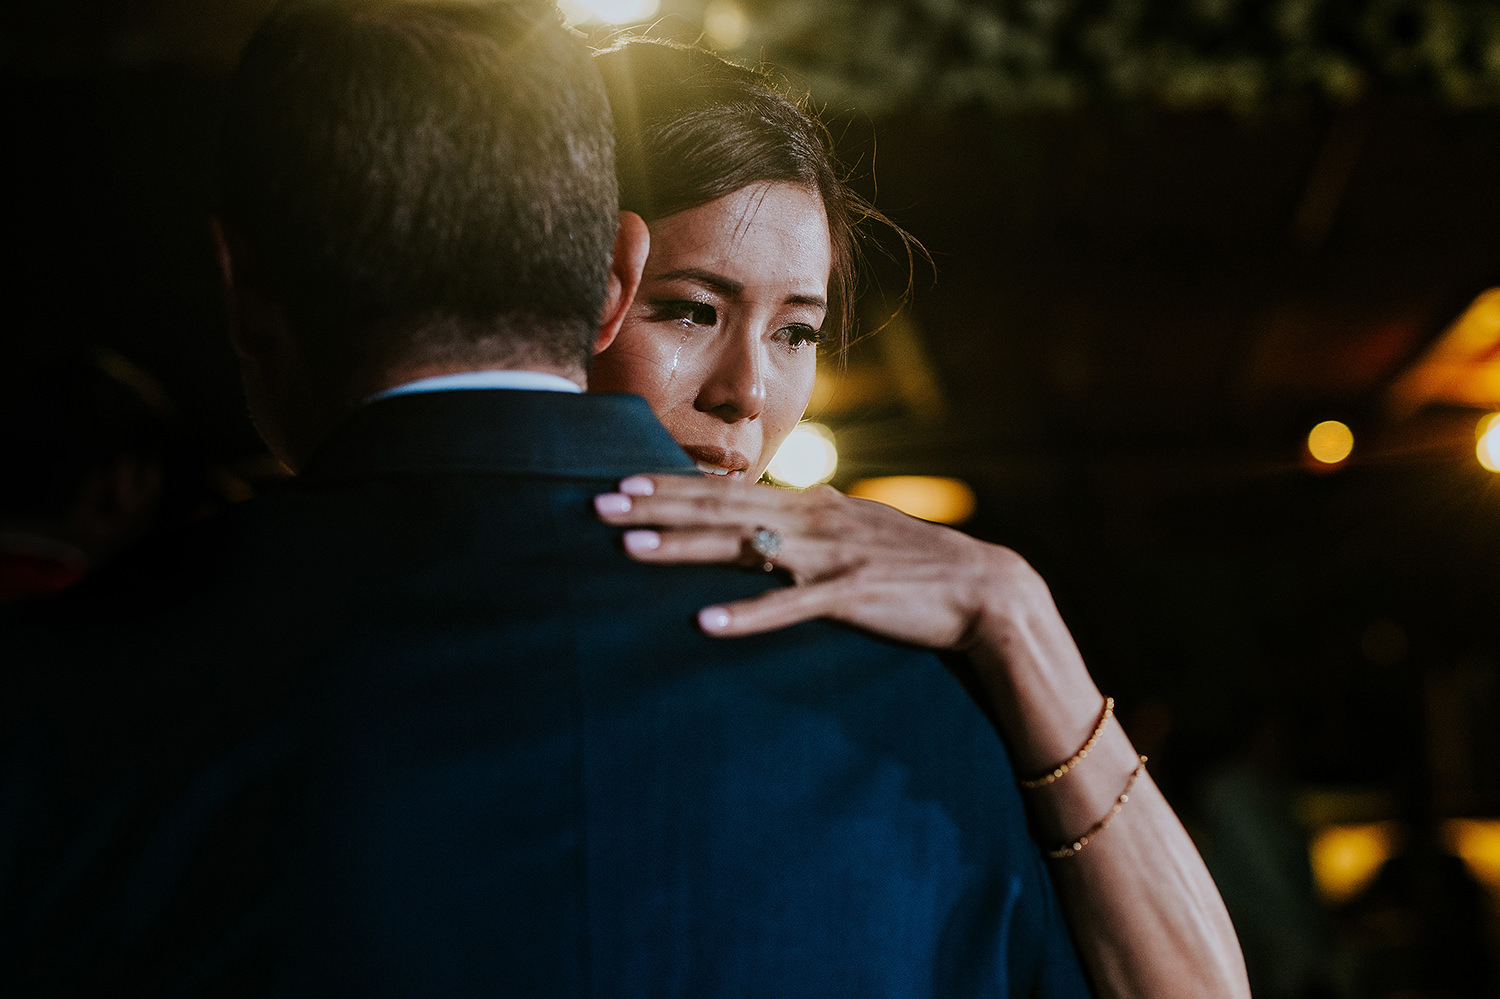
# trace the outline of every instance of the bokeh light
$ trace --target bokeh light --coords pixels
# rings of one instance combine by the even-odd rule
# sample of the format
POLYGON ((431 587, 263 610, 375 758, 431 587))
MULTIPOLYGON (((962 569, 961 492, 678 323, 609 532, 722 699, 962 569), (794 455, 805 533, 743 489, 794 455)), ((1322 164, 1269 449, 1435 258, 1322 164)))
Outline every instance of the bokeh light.
POLYGON ((1445 842, 1449 849, 1463 859, 1472 874, 1493 891, 1500 891, 1500 821, 1492 819, 1451 819, 1444 823, 1443 828, 1445 842))
POLYGON ((654 16, 659 8, 659 0, 558 0, 558 7, 570 24, 631 24, 646 20, 654 16))
POLYGON ((1348 426, 1337 420, 1327 420, 1316 425, 1309 433, 1306 444, 1309 455, 1317 462, 1329 466, 1341 464, 1352 452, 1354 444, 1354 435, 1348 426))
POLYGON ((750 34, 750 22, 743 8, 734 0, 711 0, 703 12, 703 29, 714 47, 729 50, 737 49, 745 44, 750 34))
POLYGON ((837 468, 837 449, 832 431, 818 423, 800 423, 782 444, 768 466, 766 475, 779 484, 795 488, 804 488, 829 480, 837 468))
POLYGON ((939 523, 958 524, 968 520, 973 514, 977 504, 974 492, 967 484, 957 479, 929 476, 889 476, 859 480, 853 484, 849 491, 851 495, 884 503, 918 518, 939 523))
POLYGON ((1481 465, 1492 472, 1500 472, 1500 413, 1493 413, 1481 420, 1477 428, 1476 454, 1481 465))
POLYGON ((1396 825, 1392 822, 1335 825, 1319 830, 1312 838, 1309 855, 1314 880, 1319 892, 1326 901, 1335 904, 1346 901, 1356 895, 1374 879, 1382 863, 1390 857, 1396 844, 1396 825))

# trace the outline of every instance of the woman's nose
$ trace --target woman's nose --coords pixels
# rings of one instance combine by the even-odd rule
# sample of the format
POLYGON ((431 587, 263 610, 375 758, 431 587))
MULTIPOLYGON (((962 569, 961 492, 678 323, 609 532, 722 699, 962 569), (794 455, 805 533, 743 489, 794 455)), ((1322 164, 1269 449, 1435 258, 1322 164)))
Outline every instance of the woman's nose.
POLYGON ((728 423, 758 418, 764 406, 766 393, 762 359, 757 344, 741 343, 729 344, 717 355, 712 369, 700 389, 694 405, 698 410, 711 413, 728 423))

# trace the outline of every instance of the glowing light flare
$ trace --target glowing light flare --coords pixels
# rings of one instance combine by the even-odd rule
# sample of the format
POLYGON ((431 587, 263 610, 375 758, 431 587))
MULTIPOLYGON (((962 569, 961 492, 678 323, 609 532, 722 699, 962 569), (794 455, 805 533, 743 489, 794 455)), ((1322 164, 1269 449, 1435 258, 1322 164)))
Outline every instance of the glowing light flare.
POLYGON ((833 434, 826 426, 811 422, 799 424, 785 440, 767 467, 766 475, 777 483, 794 488, 805 488, 831 479, 837 467, 837 451, 833 434))
POLYGON ((1328 420, 1319 423, 1309 432, 1306 443, 1308 453, 1316 462, 1328 466, 1336 466, 1345 461, 1352 452, 1354 444, 1354 435, 1348 426, 1337 420, 1328 420))
POLYGON ((1337 904, 1351 899, 1372 882, 1384 862, 1391 856, 1396 845, 1396 825, 1393 821, 1329 826, 1317 832, 1312 838, 1309 857, 1316 887, 1327 902, 1337 904))
POLYGON ((654 16, 659 8, 659 0, 559 0, 558 7, 569 24, 629 24, 641 22, 654 16))
POLYGON ((889 476, 861 480, 850 486, 850 495, 881 502, 921 519, 946 524, 961 524, 973 515, 977 502, 974 492, 967 484, 957 479, 929 476, 889 476))
POLYGON ((744 45, 750 34, 750 21, 742 7, 733 0, 711 0, 703 12, 703 29, 717 48, 736 49, 744 45))
POLYGON ((1493 472, 1500 472, 1500 413, 1495 413, 1487 416, 1480 421, 1476 429, 1476 455, 1482 466, 1493 472))

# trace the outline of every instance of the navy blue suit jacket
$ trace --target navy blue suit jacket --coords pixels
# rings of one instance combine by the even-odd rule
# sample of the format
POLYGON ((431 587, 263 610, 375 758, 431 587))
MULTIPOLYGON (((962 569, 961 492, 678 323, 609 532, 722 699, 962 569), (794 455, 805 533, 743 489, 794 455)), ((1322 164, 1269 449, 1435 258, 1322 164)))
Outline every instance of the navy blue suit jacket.
POLYGON ((591 498, 631 472, 691 470, 640 399, 536 392, 461 391, 387 398, 353 415, 293 485, 200 526, 151 562, 104 576, 8 629, 36 688, 10 725, 5 963, 17 994, 417 996, 1080 996, 1088 994, 998 737, 936 657, 818 622, 746 640, 709 640, 693 626, 697 609, 777 584, 760 572, 636 565, 592 513, 591 498))

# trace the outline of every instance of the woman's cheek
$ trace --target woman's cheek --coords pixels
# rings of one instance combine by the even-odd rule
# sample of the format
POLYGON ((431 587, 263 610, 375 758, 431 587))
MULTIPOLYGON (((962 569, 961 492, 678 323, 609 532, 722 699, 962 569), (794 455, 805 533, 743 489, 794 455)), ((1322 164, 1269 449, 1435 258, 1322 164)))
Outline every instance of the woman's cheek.
POLYGON ((782 394, 786 402, 785 407, 778 407, 779 413, 778 423, 785 421, 783 436, 790 431, 803 416, 810 402, 814 387, 816 375, 816 356, 809 350, 805 358, 800 352, 795 359, 796 363, 788 369, 786 383, 782 388, 782 394))
POLYGON ((815 364, 802 364, 787 373, 787 377, 778 380, 778 384, 768 388, 769 408, 763 418, 763 452, 760 459, 761 473, 802 418, 810 401, 815 380, 815 364))
POLYGON ((627 392, 645 397, 656 409, 669 374, 654 339, 648 331, 627 326, 613 344, 594 359, 589 381, 590 388, 597 391, 627 392))

